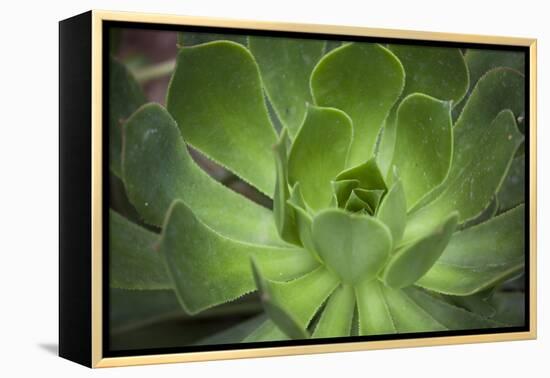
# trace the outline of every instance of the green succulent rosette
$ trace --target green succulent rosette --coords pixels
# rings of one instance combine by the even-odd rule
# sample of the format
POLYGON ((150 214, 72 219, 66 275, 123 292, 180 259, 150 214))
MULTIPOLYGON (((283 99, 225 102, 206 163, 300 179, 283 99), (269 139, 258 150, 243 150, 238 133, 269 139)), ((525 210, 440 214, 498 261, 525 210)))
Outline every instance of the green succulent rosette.
POLYGON ((506 293, 495 294, 502 283, 521 274, 524 268, 524 187, 523 124, 525 98, 522 54, 518 53, 421 46, 331 42, 254 36, 231 41, 219 37, 196 44, 182 40, 164 106, 146 102, 131 74, 121 63, 111 60, 110 160, 112 173, 119 177, 138 221, 110 211, 110 287, 117 292, 147 298, 142 304, 152 313, 183 309, 186 316, 198 316, 258 290, 261 306, 258 315, 208 338, 208 342, 246 342, 490 328, 521 325, 523 317, 502 316, 506 293), (264 207, 218 182, 195 163, 188 150, 192 147, 271 199, 273 208, 264 207), (176 294, 170 303, 158 299, 168 293, 176 294))

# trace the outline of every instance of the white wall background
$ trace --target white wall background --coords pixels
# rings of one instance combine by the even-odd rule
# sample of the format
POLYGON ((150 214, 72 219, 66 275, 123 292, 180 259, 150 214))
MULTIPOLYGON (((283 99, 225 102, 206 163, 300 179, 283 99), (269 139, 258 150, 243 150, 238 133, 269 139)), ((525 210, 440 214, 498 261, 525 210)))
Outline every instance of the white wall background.
POLYGON ((550 133, 548 128, 550 95, 550 26, 544 0, 488 1, 474 0, 446 1, 402 0, 354 1, 348 0, 326 1, 274 0, 270 1, 220 0, 112 0, 92 1, 74 0, 65 2, 12 0, 3 2, 0 39, 0 95, 2 99, 0 114, 0 221, 2 225, 0 235, 0 375, 6 377, 31 376, 126 376, 134 378, 155 376, 178 377, 232 376, 293 377, 302 374, 307 376, 416 377, 488 377, 549 376, 550 338, 548 307, 550 262, 546 254, 549 248, 550 202, 546 194, 550 189, 548 173, 550 133), (533 341, 376 351, 126 368, 91 371, 54 356, 57 341, 58 155, 57 97, 58 87, 58 21, 91 8, 310 23, 319 23, 465 33, 535 37, 539 39, 539 121, 538 125, 539 165, 539 234, 538 241, 539 265, 539 340, 533 341))

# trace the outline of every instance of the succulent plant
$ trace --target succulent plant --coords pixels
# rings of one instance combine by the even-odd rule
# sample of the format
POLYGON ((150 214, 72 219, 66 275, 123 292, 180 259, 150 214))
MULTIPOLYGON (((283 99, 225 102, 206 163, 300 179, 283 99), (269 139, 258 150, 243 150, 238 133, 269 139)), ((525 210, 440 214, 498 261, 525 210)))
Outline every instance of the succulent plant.
POLYGON ((261 307, 259 314, 209 337, 201 343, 226 343, 476 329, 523 325, 523 315, 510 316, 510 294, 500 290, 504 282, 522 274, 525 259, 523 187, 524 63, 523 53, 424 46, 328 41, 252 36, 232 41, 218 35, 216 40, 180 48, 166 96, 166 107, 146 101, 130 71, 115 59, 110 62, 110 169, 122 184, 132 212, 110 210, 110 286, 130 295, 148 292, 147 313, 165 312, 161 293, 172 290, 187 315, 192 317, 257 291, 261 307), (188 151, 198 151, 272 200, 272 206, 263 206, 225 186, 199 167, 188 151))

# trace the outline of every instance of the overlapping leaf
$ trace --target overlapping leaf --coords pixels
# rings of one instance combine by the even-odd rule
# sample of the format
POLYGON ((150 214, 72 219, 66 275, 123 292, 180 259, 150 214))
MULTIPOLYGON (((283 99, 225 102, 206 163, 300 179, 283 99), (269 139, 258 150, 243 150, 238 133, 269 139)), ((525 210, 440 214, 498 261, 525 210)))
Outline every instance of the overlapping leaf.
POLYGON ((339 108, 352 118, 354 130, 354 137, 349 156, 349 166, 354 166, 362 163, 372 156, 377 136, 389 112, 401 93, 403 88, 405 75, 401 64, 395 55, 381 45, 365 43, 350 43, 334 49, 322 58, 314 69, 311 79, 311 89, 316 105, 339 108))
POLYGON ((123 172, 127 193, 132 203, 146 222, 156 225, 162 225, 166 213, 173 200, 181 199, 192 208, 200 219, 221 234, 239 240, 276 245, 283 243, 279 237, 270 211, 256 204, 218 183, 196 165, 188 153, 176 124, 165 109, 156 104, 149 104, 143 107, 130 118, 125 128, 123 172))
POLYGON ((113 58, 109 56, 109 164, 111 171, 119 177, 121 177, 121 154, 122 144, 123 124, 130 115, 139 107, 147 101, 139 85, 129 70, 124 65, 113 58))
POLYGON ((325 43, 321 40, 289 38, 250 36, 249 41, 249 48, 257 61, 261 73, 263 85, 277 115, 283 125, 287 127, 292 138, 297 134, 305 116, 307 103, 312 103, 309 81, 312 70, 323 54, 325 43))
MULTIPOLYGON (((495 193, 499 188, 508 170, 515 152, 523 138, 517 127, 515 116, 523 111, 524 93, 523 76, 515 71, 507 69, 496 69, 491 71, 482 78, 472 93, 454 129, 454 143, 452 167, 444 183, 424 199, 428 198, 431 202, 413 214, 409 220, 405 234, 405 239, 410 240, 451 211, 456 210, 460 212, 459 223, 473 218, 480 214, 490 203, 495 193)), ((426 204, 420 201, 417 207, 426 204)))
POLYGON ((525 263, 524 237, 524 229, 525 215, 524 206, 521 205, 484 223, 456 233, 443 253, 440 258, 427 274, 418 281, 418 285, 439 292, 455 295, 466 295, 473 294, 504 280, 520 272, 525 263))
POLYGON ((169 210, 160 243, 160 248, 165 264, 182 305, 190 313, 196 313, 205 309, 237 298, 256 289, 249 261, 253 256, 267 278, 278 280, 289 280, 314 269, 318 264, 306 250, 295 248, 270 247, 239 242, 224 237, 216 233, 200 221, 186 204, 176 200, 169 210))
POLYGON ((288 177, 291 185, 299 181, 302 194, 307 204, 316 211, 328 206, 332 196, 331 180, 341 171, 345 168, 353 132, 351 121, 346 114, 336 109, 308 106, 305 120, 292 145, 288 159, 288 177))
POLYGON ((276 142, 276 134, 271 124, 264 99, 259 71, 256 62, 248 50, 241 45, 230 41, 218 41, 181 49, 178 55, 176 68, 171 80, 166 101, 168 110, 177 123, 186 142, 229 169, 272 198, 275 181, 271 148, 276 142))
POLYGON ((133 223, 111 210, 109 214, 109 283, 112 288, 129 289, 171 289, 172 287, 161 257, 156 249, 159 235, 149 231, 133 223))

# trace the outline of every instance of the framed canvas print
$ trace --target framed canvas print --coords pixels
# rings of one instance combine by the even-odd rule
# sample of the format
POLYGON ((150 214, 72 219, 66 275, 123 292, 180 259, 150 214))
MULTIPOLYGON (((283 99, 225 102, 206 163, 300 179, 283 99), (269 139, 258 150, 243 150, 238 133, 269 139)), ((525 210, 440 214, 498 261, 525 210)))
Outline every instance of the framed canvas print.
POLYGON ((60 22, 60 356, 91 367, 98 367, 430 345, 527 339, 536 337, 535 245, 536 225, 536 40, 319 25, 292 24, 93 11, 60 22))

